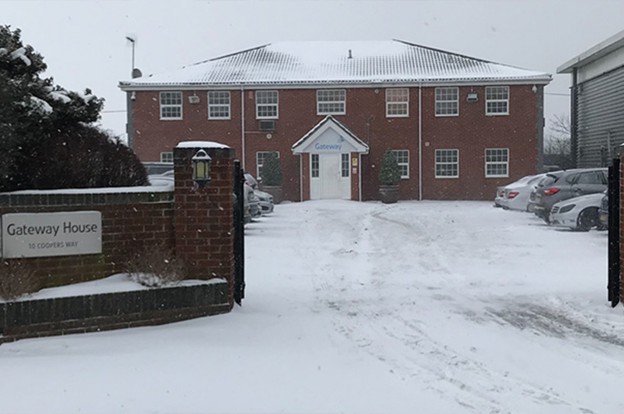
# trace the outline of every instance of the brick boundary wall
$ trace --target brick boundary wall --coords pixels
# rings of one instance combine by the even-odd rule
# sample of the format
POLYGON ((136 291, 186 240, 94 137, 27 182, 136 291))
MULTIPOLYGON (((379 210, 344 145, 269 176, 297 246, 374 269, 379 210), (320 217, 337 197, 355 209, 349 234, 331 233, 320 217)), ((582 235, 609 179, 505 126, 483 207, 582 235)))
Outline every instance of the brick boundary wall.
POLYGON ((9 213, 73 212, 82 211, 100 211, 102 215, 102 253, 76 256, 59 256, 16 259, 1 259, 8 261, 20 260, 36 268, 35 274, 40 281, 42 288, 60 286, 98 279, 125 271, 126 263, 138 252, 148 247, 160 245, 164 248, 173 249, 175 241, 173 225, 174 207, 173 192, 149 192, 89 193, 86 189, 84 193, 68 194, 43 193, 39 194, 30 194, 10 193, 0 194, 0 216, 9 213))
POLYGON ((189 286, 179 286, 123 292, 34 300, 0 303, 0 343, 16 341, 20 339, 79 333, 95 332, 132 327, 163 324, 205 316, 225 313, 230 311, 228 285, 224 280, 212 283, 189 286))
POLYGON ((234 207, 234 150, 219 144, 193 141, 190 145, 174 148, 174 191, 140 191, 129 188, 101 191, 88 189, 63 193, 54 191, 5 193, 0 195, 0 216, 10 213, 26 213, 100 211, 102 218, 102 252, 97 254, 23 258, 0 258, 0 261, 20 261, 33 268, 41 288, 60 286, 98 279, 127 271, 126 264, 143 250, 153 248, 170 249, 185 268, 185 279, 213 280, 217 281, 190 287, 184 286, 136 291, 39 300, 30 300, 0 303, 0 343, 23 338, 116 329, 138 326, 160 324, 230 311, 234 303, 235 244, 234 207), (212 157, 211 184, 200 189, 193 181, 192 158, 201 148, 212 157))

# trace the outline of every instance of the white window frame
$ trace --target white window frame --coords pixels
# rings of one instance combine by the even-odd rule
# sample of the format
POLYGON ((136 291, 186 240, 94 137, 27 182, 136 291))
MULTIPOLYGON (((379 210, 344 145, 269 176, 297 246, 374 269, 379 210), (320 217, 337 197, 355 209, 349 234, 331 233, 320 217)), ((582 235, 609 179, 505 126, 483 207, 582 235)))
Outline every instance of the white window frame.
POLYGON ((409 179, 409 173, 410 169, 409 164, 409 150, 405 149, 399 149, 395 150, 391 150, 401 170, 401 179, 409 179), (405 155, 405 157, 402 156, 405 155))
POLYGON ((346 178, 350 177, 350 160, 351 154, 349 153, 342 153, 341 156, 341 178, 346 178))
POLYGON ((502 178, 509 177, 509 148, 486 148, 484 153, 485 165, 485 176, 488 178, 502 178), (496 174, 488 174, 488 166, 496 166, 503 167, 505 171, 504 173, 496 174), (503 159, 498 159, 499 156, 504 155, 503 159), (493 161, 492 158, 496 158, 493 161))
POLYGON ((317 91, 317 115, 342 115, 346 114, 346 89, 322 89, 317 91))
POLYGON ((256 119, 278 119, 279 115, 279 92, 276 90, 262 90, 260 91, 256 91, 255 97, 256 99, 256 119), (270 112, 274 112, 274 115, 260 115, 261 110, 269 110, 270 112))
POLYGON ((454 117, 459 116, 459 87, 435 87, 435 117, 454 117))
POLYGON ((277 158, 280 158, 280 154, 279 151, 259 151, 257 152, 256 153, 256 176, 259 180, 261 176, 261 171, 264 161, 265 156, 272 153, 276 153, 277 154, 277 158))
POLYGON ((320 158, 319 154, 312 153, 311 155, 310 153, 310 176, 312 179, 316 179, 320 178, 320 158))
POLYGON ((183 99, 183 95, 181 91, 163 91, 159 93, 160 115, 160 120, 179 120, 183 119, 183 104, 182 106, 183 99), (175 109, 179 107, 179 116, 164 116, 165 109, 175 109), (172 99, 174 95, 180 99, 172 99), (172 103, 173 100, 177 101, 172 103))
POLYGON ((227 120, 231 119, 231 96, 230 91, 208 91, 208 119, 213 120, 227 120), (216 114, 212 114, 212 109, 216 109, 216 114), (227 115, 223 114, 227 111, 227 115))
POLYGON ((388 88, 385 93, 386 105, 386 117, 390 118, 401 117, 409 117, 409 88, 388 88))
POLYGON ((509 99, 510 93, 509 86, 486 86, 485 91, 485 111, 487 116, 502 116, 509 115, 509 99), (505 110, 502 110, 503 106, 505 110))
POLYGON ((169 151, 170 152, 161 152, 160 155, 160 162, 165 163, 173 163, 174 161, 173 152, 169 151))
POLYGON ((435 179, 452 179, 459 178, 459 149, 436 149, 434 154, 435 160, 435 179), (438 175, 438 165, 456 165, 456 175, 438 175), (453 152, 456 154, 456 161, 438 161, 438 153, 444 151, 448 153, 453 152))

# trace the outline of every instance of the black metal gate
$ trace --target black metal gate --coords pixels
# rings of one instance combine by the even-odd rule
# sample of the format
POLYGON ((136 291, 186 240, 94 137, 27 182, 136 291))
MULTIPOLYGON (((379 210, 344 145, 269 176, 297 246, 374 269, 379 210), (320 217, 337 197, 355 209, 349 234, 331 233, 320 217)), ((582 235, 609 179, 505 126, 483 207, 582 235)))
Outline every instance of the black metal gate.
POLYGON ((609 178, 608 201, 609 199, 608 234, 608 298, 613 308, 620 302, 620 273, 621 269, 620 260, 620 197, 620 158, 614 158, 612 164, 609 168, 609 178))
POLYGON ((244 193, 243 189, 244 181, 244 176, 240 161, 236 160, 234 168, 234 186, 233 191, 235 195, 234 216, 234 254, 235 264, 234 287, 234 299, 237 304, 241 305, 245 290, 244 269, 244 193))

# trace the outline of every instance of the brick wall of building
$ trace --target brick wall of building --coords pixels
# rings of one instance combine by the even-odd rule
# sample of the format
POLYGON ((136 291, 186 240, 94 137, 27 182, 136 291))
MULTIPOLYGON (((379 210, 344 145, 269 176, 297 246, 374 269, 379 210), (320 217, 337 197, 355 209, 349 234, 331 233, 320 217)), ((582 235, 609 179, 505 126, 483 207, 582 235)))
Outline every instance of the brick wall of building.
MULTIPOLYGON (((410 156, 410 178, 402 181, 400 187, 401 199, 419 199, 419 98, 422 102, 422 193, 424 199, 491 199, 498 185, 506 184, 525 175, 536 173, 540 163, 542 115, 539 109, 541 104, 541 87, 535 93, 532 85, 510 85, 509 116, 485 116, 485 86, 459 86, 459 117, 435 117, 435 87, 409 88, 409 118, 386 118, 385 88, 347 88, 346 115, 333 116, 369 146, 370 153, 362 156, 362 187, 364 200, 377 199, 378 175, 377 168, 386 149, 408 149, 410 156), (499 178, 485 178, 484 148, 508 148, 510 156, 509 177, 499 178), (460 177, 451 179, 435 179, 434 156, 436 149, 459 149, 460 177), (476 92, 479 98, 477 102, 466 102, 468 92, 476 92)), ((211 140, 221 142, 233 148, 243 161, 245 169, 256 175, 256 153, 260 151, 279 151, 284 173, 284 198, 291 200, 300 200, 300 158, 292 154, 291 146, 325 117, 316 114, 316 89, 279 89, 279 117, 275 131, 270 134, 260 131, 255 114, 255 90, 231 90, 231 116, 229 120, 208 120, 207 90, 183 91, 183 120, 159 120, 159 91, 138 91, 130 109, 133 117, 135 151, 143 161, 158 161, 161 152, 184 140, 211 140), (241 121, 241 93, 244 104, 244 154, 241 121), (196 104, 189 103, 188 95, 199 95, 200 101, 196 104)))

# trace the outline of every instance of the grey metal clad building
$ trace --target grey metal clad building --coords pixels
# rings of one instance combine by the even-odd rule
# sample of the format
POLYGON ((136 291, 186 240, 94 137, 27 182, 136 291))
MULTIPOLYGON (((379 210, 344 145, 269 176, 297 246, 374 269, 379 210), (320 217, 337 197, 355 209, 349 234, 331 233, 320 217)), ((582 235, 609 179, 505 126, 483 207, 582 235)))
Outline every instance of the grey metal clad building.
POLYGON ((568 73, 572 75, 571 99, 571 123, 572 153, 576 155, 576 167, 590 167, 607 166, 614 155, 614 149, 624 143, 624 30, 575 57, 557 68, 557 73, 568 73))

